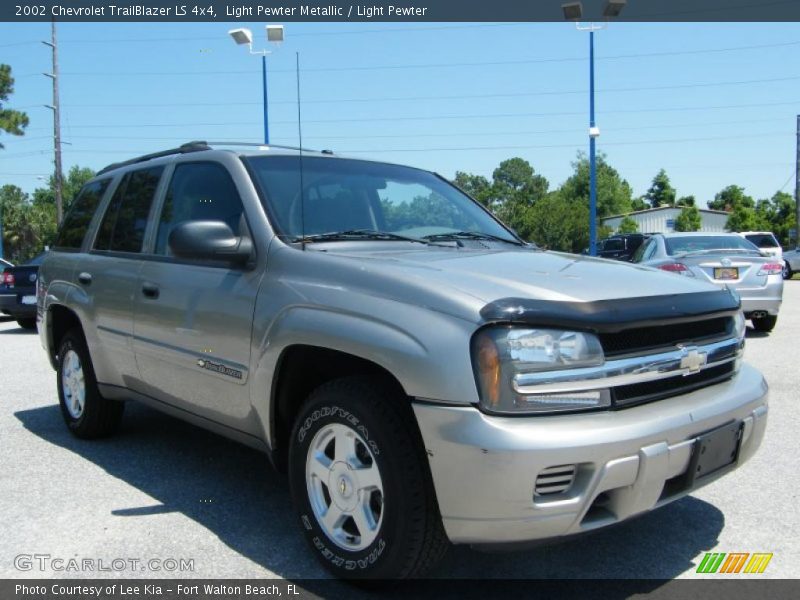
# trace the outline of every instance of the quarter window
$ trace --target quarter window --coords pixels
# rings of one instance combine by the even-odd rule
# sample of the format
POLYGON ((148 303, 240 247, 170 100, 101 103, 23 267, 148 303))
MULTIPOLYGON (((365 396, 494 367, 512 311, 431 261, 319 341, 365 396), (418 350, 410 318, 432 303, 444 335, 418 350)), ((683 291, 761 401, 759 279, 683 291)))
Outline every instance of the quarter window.
POLYGON ((61 249, 80 249, 93 216, 108 186, 110 179, 104 179, 87 183, 79 193, 64 220, 54 247, 61 249))
POLYGON ((647 259, 645 257, 645 253, 655 248, 655 240, 652 239, 647 242, 639 246, 639 247, 634 254, 631 261, 636 263, 642 262, 647 259))
POLYGON ((96 250, 105 250, 137 253, 141 252, 149 213, 163 168, 159 166, 130 172, 124 176, 113 196, 100 227, 94 246, 96 250))
POLYGON ((224 222, 238 235, 246 235, 246 229, 243 217, 243 206, 235 185, 226 168, 219 163, 187 163, 178 165, 175 169, 165 199, 158 227, 155 250, 156 254, 171 255, 168 243, 169 235, 176 226, 187 221, 211 220, 224 222))

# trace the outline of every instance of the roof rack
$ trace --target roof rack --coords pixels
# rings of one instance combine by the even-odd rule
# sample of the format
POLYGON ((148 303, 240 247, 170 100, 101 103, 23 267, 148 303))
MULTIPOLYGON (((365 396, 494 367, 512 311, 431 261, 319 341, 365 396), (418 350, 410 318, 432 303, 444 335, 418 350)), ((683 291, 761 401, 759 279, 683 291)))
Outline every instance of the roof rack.
POLYGON ((176 148, 143 155, 129 160, 110 164, 99 171, 98 175, 102 174, 115 169, 125 166, 142 162, 153 159, 172 155, 209 150, 210 146, 205 141, 192 141, 183 144, 176 148))
POLYGON ((282 145, 267 143, 262 143, 227 141, 213 141, 211 142, 205 142, 210 146, 232 146, 255 147, 271 147, 281 149, 308 152, 327 154, 331 155, 334 154, 332 150, 327 149, 319 150, 296 146, 282 145))
POLYGON ((257 147, 271 147, 302 152, 310 152, 333 155, 333 151, 326 149, 319 151, 301 147, 282 145, 258 143, 221 141, 212 142, 200 141, 197 140, 185 143, 178 147, 153 153, 146 154, 135 158, 120 162, 109 164, 97 173, 99 175, 121 167, 171 155, 203 151, 212 149, 212 146, 234 146, 257 147))

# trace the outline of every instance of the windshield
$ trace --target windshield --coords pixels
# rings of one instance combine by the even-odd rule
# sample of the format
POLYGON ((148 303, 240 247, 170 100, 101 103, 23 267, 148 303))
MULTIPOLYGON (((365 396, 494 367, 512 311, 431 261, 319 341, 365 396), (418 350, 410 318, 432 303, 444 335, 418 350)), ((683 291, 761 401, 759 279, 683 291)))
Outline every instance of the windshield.
POLYGON ((681 254, 699 252, 708 252, 718 250, 729 250, 752 252, 758 252, 758 249, 751 243, 742 237, 737 235, 719 235, 717 236, 698 236, 670 237, 665 239, 666 250, 669 255, 681 254))
POLYGON ((429 238, 459 233, 481 234, 516 243, 515 237, 469 197, 431 173, 407 167, 365 161, 315 157, 303 157, 303 191, 301 204, 300 183, 300 160, 298 156, 243 157, 263 191, 268 211, 280 233, 292 239, 330 233, 363 231, 382 232, 415 239, 429 238))
POLYGON ((751 242, 759 248, 774 248, 779 246, 778 242, 772 234, 768 233, 764 234, 748 234, 744 237, 751 242))

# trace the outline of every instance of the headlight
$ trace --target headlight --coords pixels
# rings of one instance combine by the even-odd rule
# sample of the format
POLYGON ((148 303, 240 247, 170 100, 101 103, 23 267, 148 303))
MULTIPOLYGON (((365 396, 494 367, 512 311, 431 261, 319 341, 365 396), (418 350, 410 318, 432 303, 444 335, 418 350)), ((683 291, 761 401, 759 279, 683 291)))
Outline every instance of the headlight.
POLYGON ((505 413, 549 413, 604 407, 610 406, 610 395, 608 390, 601 389, 585 392, 534 394, 519 394, 512 385, 515 375, 533 372, 551 371, 598 366, 604 364, 604 356, 599 340, 595 335, 588 333, 539 328, 524 328, 508 326, 487 328, 477 333, 473 339, 472 352, 474 368, 482 405, 488 412, 505 413))

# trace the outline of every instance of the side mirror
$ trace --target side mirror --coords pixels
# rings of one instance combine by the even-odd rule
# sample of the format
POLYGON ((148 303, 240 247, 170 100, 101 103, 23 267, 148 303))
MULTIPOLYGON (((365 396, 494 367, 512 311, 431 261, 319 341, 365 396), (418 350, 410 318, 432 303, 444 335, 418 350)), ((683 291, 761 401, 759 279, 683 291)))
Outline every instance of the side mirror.
POLYGON ((168 242, 170 248, 174 255, 178 257, 191 259, 223 261, 239 265, 243 265, 251 258, 253 249, 252 241, 247 237, 236 236, 231 228, 225 223, 221 221, 187 221, 176 226, 169 235, 168 242))

